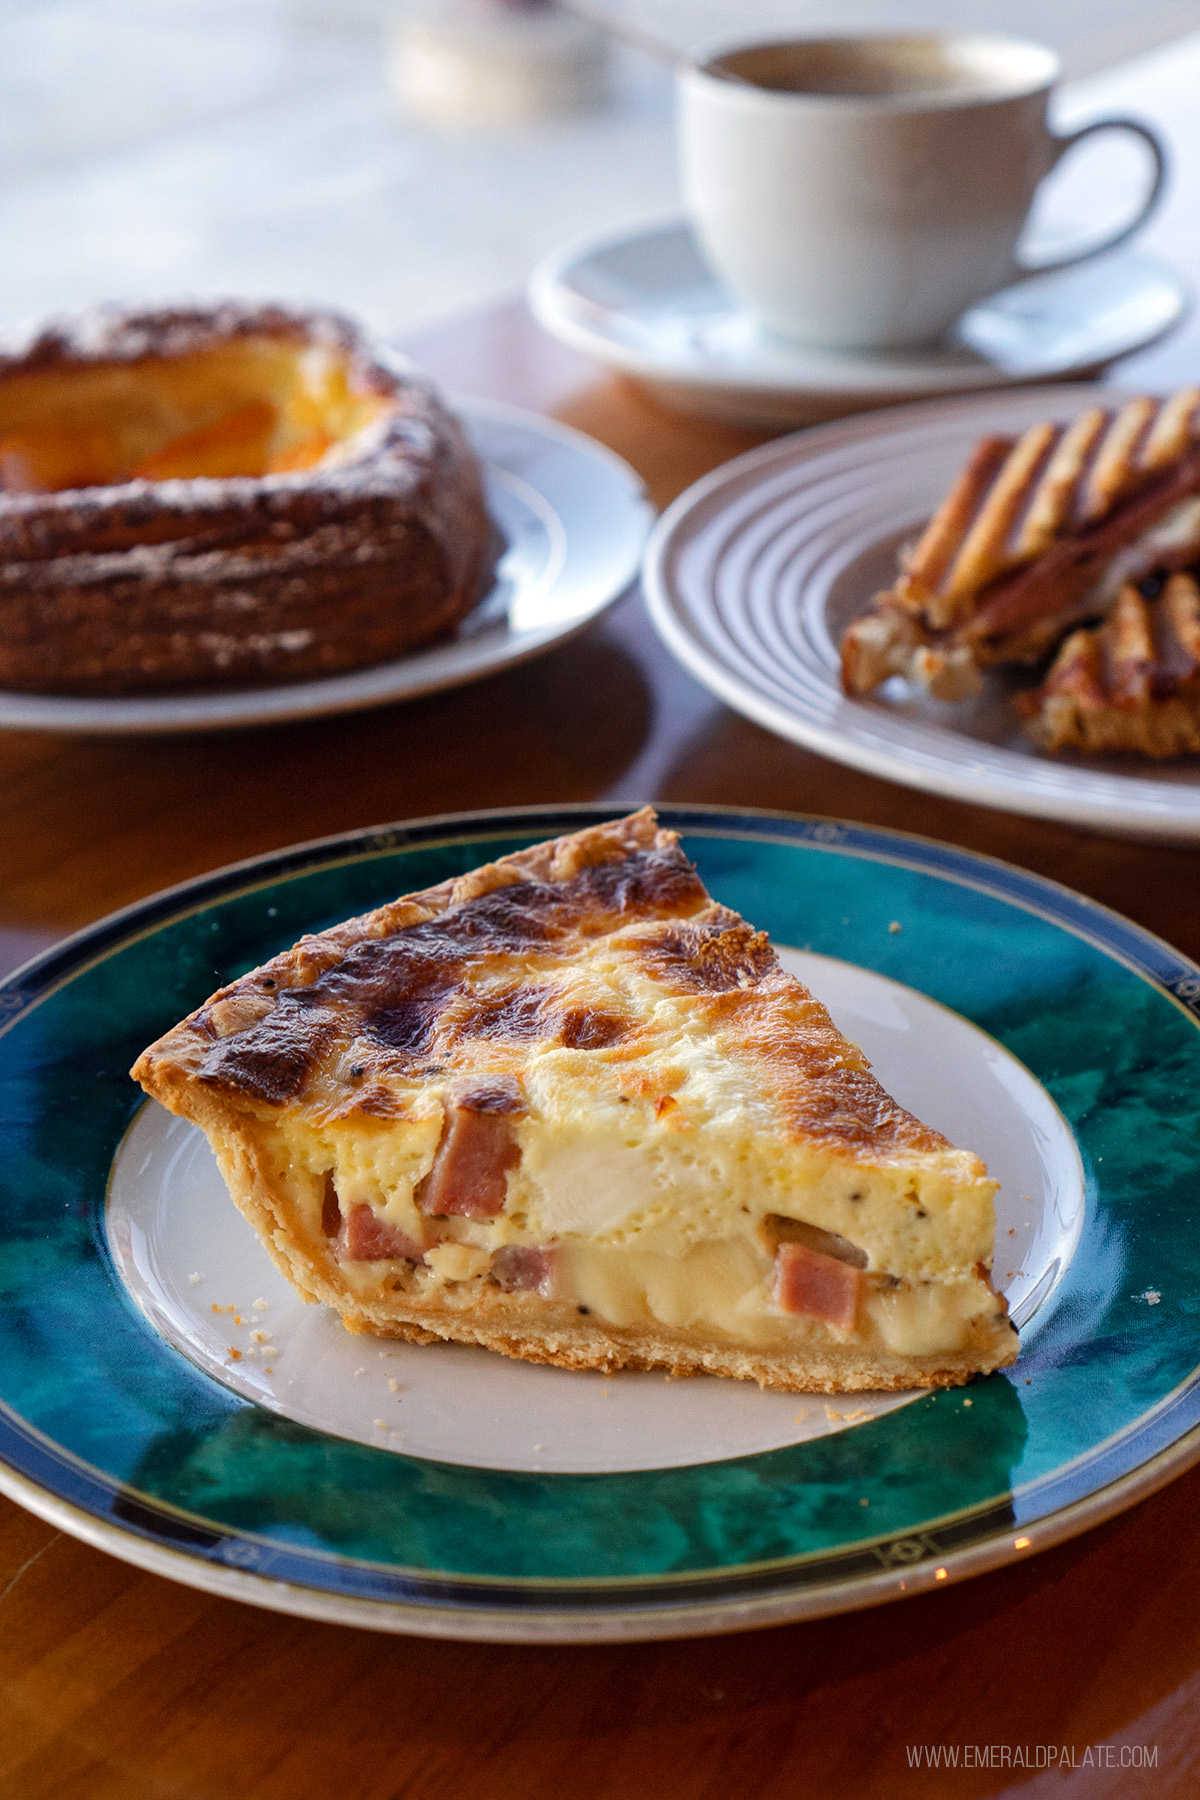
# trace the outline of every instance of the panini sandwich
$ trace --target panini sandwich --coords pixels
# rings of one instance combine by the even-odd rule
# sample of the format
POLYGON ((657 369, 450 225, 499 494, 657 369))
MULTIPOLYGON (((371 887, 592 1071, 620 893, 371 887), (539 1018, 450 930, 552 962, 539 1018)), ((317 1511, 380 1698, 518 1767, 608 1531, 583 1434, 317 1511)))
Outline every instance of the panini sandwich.
POLYGON ((1130 584, 1122 592, 1111 614, 1101 625, 1072 633, 1061 647, 1042 685, 1018 696, 1016 703, 1036 741, 1050 750, 1072 749, 1089 752, 1133 751, 1159 760, 1200 750, 1200 590, 1191 574, 1170 575, 1158 597, 1148 599, 1130 584))
POLYGON ((979 690, 981 669, 995 664, 1037 664, 1077 623, 1106 616, 1124 587, 1154 573, 1181 570, 1200 558, 1200 388, 1188 387, 1167 400, 1135 397, 1113 411, 1094 406, 1069 423, 1039 422, 1018 438, 994 436, 982 440, 918 540, 902 557, 899 577, 845 633, 842 643, 842 678, 846 693, 861 696, 897 674, 942 700, 965 699, 979 690))

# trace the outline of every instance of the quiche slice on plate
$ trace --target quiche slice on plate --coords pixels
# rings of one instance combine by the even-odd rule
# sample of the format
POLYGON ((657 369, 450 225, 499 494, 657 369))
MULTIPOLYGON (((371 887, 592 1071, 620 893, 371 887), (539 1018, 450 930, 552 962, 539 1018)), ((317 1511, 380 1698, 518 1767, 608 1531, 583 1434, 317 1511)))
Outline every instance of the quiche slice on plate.
POLYGON ((522 851, 311 937, 219 992, 142 1054, 132 1072, 149 1094, 208 1134, 232 1196, 300 1294, 336 1308, 349 1329, 426 1342, 448 1338, 571 1369, 661 1368, 743 1377, 780 1389, 828 1391, 956 1384, 1015 1359, 1017 1336, 990 1281, 995 1185, 974 1153, 957 1149, 890 1098, 817 1000, 779 965, 765 935, 711 899, 677 842, 648 809, 522 851))

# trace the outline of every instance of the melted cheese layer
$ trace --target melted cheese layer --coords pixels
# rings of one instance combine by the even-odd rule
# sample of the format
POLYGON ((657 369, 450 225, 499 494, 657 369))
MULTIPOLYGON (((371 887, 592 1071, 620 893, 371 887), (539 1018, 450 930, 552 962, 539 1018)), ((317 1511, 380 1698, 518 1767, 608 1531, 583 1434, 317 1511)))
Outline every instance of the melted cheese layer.
POLYGON ((338 1120, 316 1133, 299 1119, 280 1123, 281 1158, 321 1182, 330 1169, 343 1205, 364 1204, 426 1248, 426 1267, 385 1263, 343 1263, 342 1279, 366 1296, 398 1267, 423 1291, 467 1304, 471 1286, 484 1280, 492 1251, 510 1244, 555 1250, 553 1297, 618 1328, 661 1325, 764 1350, 829 1327, 782 1312, 772 1298, 776 1220, 795 1220, 838 1235, 864 1255, 866 1271, 854 1337, 903 1355, 958 1351, 970 1338, 972 1322, 1003 1310, 981 1271, 991 1266, 994 1187, 971 1154, 949 1150, 894 1161, 839 1154, 763 1132, 753 1110, 728 1109, 722 1124, 696 1124, 678 1103, 658 1116, 651 1105, 616 1101, 584 1110, 577 1093, 568 1118, 526 1117, 515 1126, 521 1161, 508 1175, 505 1208, 493 1218, 430 1219, 416 1205, 414 1191, 433 1163, 442 1122, 434 1111, 412 1119, 338 1120))

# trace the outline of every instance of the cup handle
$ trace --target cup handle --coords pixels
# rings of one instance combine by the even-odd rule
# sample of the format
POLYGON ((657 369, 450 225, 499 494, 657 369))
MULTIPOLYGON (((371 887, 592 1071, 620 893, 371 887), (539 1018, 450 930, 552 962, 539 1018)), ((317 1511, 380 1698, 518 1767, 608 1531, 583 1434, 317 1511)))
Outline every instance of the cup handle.
POLYGON ((1127 241, 1141 226, 1159 203, 1166 180, 1168 164, 1167 153, 1159 137, 1148 127, 1137 120, 1126 118, 1111 118, 1094 121, 1074 132, 1057 137, 1053 168, 1069 150, 1093 134, 1111 130, 1129 131, 1140 138, 1150 150, 1154 163, 1154 174, 1148 193, 1134 217, 1110 236, 1059 257, 1039 262, 1027 262, 1017 259, 1022 275, 1035 275, 1064 269, 1104 253, 1127 241))

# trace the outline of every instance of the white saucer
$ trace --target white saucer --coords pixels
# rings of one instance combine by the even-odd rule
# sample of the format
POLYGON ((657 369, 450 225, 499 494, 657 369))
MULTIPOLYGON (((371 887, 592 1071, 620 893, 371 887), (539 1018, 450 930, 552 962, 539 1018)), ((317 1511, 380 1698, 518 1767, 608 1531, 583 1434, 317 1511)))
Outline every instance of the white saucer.
POLYGON ((393 661, 318 679, 258 687, 115 697, 71 697, 0 690, 0 728, 107 734, 159 733, 236 728, 365 709, 459 686, 540 654, 581 629, 633 581, 654 512, 639 477, 621 458, 583 434, 543 417, 491 401, 455 399, 455 407, 482 465, 487 506, 504 544, 490 591, 450 637, 393 661))
POLYGON ((675 220, 580 239, 544 258, 530 279, 530 305, 542 326, 570 345, 644 381, 665 401, 686 409, 744 424, 770 425, 806 423, 881 405, 979 389, 1097 374, 1115 360, 1157 340, 1177 323, 1189 304, 1189 289, 1174 269, 1150 256, 1126 248, 1054 275, 1030 278, 980 303, 960 320, 953 337, 927 350, 881 353, 824 350, 781 338, 761 327, 735 302, 704 263, 686 222, 675 220))

